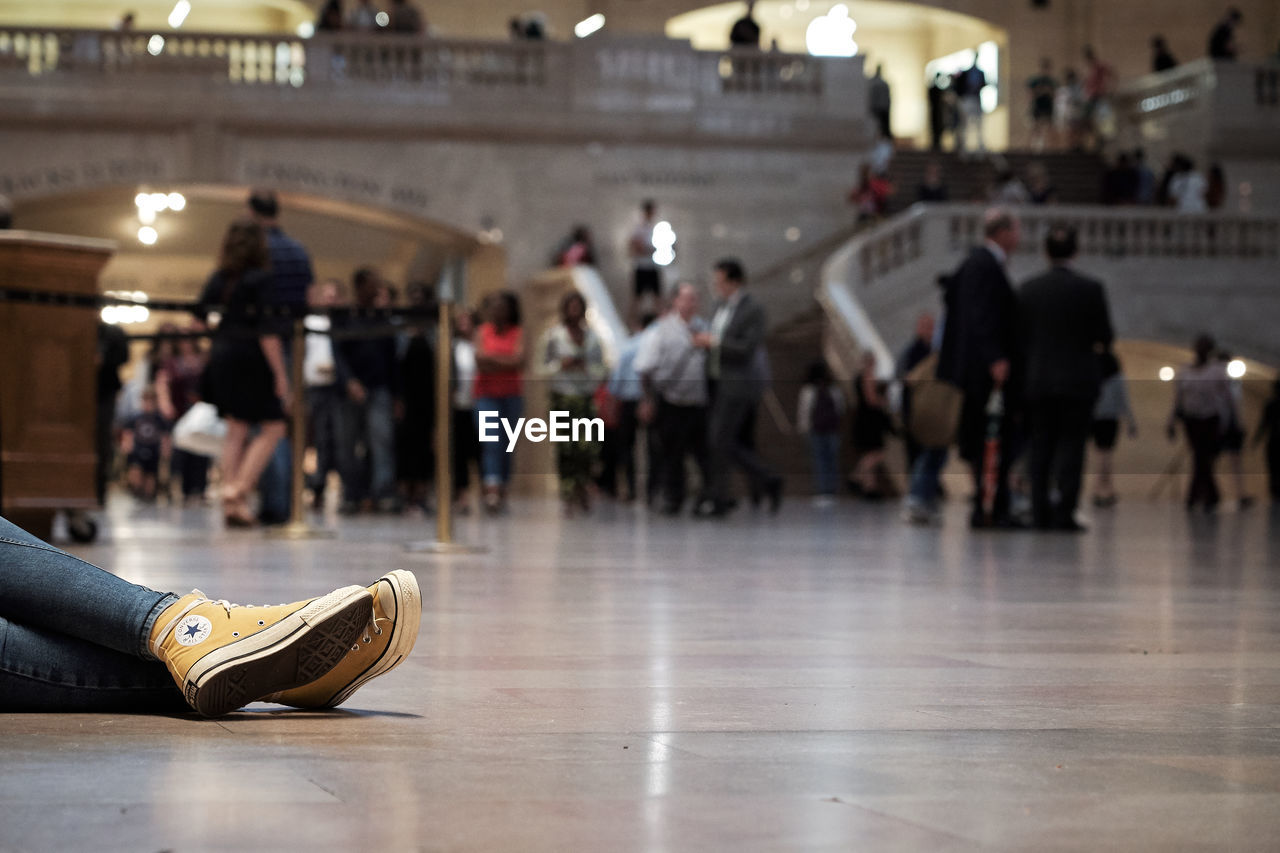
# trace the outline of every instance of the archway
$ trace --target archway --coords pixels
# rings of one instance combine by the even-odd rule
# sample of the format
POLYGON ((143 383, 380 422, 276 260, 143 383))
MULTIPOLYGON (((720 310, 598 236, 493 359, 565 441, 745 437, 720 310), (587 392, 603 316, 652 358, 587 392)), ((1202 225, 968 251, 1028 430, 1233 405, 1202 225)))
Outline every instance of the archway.
MULTIPOLYGON (((21 200, 14 206, 15 227, 27 230, 115 240, 118 250, 99 278, 103 290, 141 292, 153 299, 189 300, 196 297, 212 269, 226 225, 244 212, 248 187, 168 182, 111 186, 21 200), (142 215, 137 201, 140 194, 180 194, 182 210, 164 209, 151 216, 142 215), (139 232, 145 225, 154 229, 154 243, 141 242, 139 232)), ((435 280, 448 257, 467 256, 469 267, 470 296, 501 285, 505 275, 505 252, 500 245, 485 242, 478 236, 444 224, 369 206, 304 193, 280 192, 282 227, 310 251, 316 277, 348 281, 355 268, 372 265, 395 284, 435 280)))
MULTIPOLYGON (((868 74, 881 64, 893 94, 892 129, 895 137, 927 145, 928 129, 927 85, 933 70, 951 70, 980 46, 1000 72, 991 75, 995 98, 984 129, 987 143, 998 150, 1007 147, 1009 136, 1007 30, 973 16, 929 6, 883 0, 859 0, 841 3, 837 0, 759 0, 753 13, 762 30, 762 46, 790 53, 807 53, 806 32, 812 21, 828 14, 839 5, 844 5, 856 25, 852 36, 858 55, 864 57, 868 74)), ((687 39, 698 49, 721 50, 728 47, 728 33, 734 21, 743 15, 744 5, 739 1, 702 7, 669 19, 664 30, 669 37, 687 39)))

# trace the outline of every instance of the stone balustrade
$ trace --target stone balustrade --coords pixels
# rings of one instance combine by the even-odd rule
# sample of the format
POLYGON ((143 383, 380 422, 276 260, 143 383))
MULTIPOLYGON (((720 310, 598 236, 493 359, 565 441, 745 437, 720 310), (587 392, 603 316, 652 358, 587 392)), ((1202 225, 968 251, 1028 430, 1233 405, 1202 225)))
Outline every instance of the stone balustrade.
MULTIPOLYGON (((1023 239, 1009 264, 1011 278, 1018 282, 1044 268, 1043 245, 1048 228, 1061 222, 1076 227, 1081 242, 1076 266, 1107 283, 1118 335, 1185 345, 1197 330, 1206 329, 1260 360, 1280 361, 1280 347, 1269 319, 1280 309, 1280 291, 1273 274, 1280 259, 1280 216, 1217 214, 1189 215, 1163 209, 1078 206, 1018 207, 1023 239)), ((830 256, 822 270, 818 296, 838 339, 875 351, 883 369, 891 370, 893 347, 906 341, 918 311, 939 309, 938 275, 954 270, 970 247, 981 243, 983 205, 918 204, 892 219, 858 234, 830 256)))
POLYGON ((495 132, 641 141, 666 137, 718 139, 793 146, 857 148, 871 140, 861 59, 832 59, 752 51, 704 52, 662 37, 602 35, 572 42, 469 42, 387 34, 324 34, 311 38, 170 31, 161 33, 10 27, 0 29, 0 102, 11 117, 56 115, 62 105, 75 117, 93 118, 95 105, 147 119, 235 117, 240 123, 306 122, 412 128, 489 137, 495 132))
POLYGON ((1176 148, 1202 158, 1245 157, 1276 157, 1275 140, 1280 133, 1280 63, 1216 62, 1205 57, 1163 72, 1145 75, 1118 86, 1114 96, 1117 121, 1117 142, 1124 147, 1143 145, 1161 157, 1176 148))
MULTIPOLYGON (((1031 206, 1016 208, 1023 234, 1017 255, 1035 257, 1041 253, 1045 234, 1052 225, 1067 224, 1077 229, 1081 256, 1117 259, 1275 259, 1280 256, 1280 218, 1223 214, 1188 215, 1161 208, 1072 206, 1031 206)), ((856 247, 849 262, 856 265, 858 286, 869 287, 929 253, 958 253, 981 242, 983 205, 935 205, 917 204, 906 213, 850 241, 856 247)))

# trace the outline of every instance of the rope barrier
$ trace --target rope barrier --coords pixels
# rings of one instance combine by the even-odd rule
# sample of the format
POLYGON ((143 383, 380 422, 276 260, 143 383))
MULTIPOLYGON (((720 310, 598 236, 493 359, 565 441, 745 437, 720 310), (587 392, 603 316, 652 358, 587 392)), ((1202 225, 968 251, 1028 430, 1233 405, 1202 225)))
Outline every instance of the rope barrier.
MULTIPOLYGON (((324 335, 336 340, 348 340, 390 337, 409 332, 436 329, 439 307, 416 307, 377 308, 346 306, 322 307, 277 304, 261 306, 245 306, 240 315, 253 319, 292 321, 320 315, 339 323, 327 330, 306 329, 308 335, 324 335), (366 325, 374 321, 382 321, 380 325, 366 325)), ((115 306, 145 307, 150 311, 187 313, 196 316, 224 313, 225 306, 195 301, 162 300, 145 302, 102 294, 83 294, 39 291, 0 287, 0 304, 33 305, 94 310, 115 306)), ((258 337, 265 333, 261 330, 224 328, 126 335, 129 341, 156 341, 210 338, 220 334, 258 337)), ((289 330, 282 326, 275 333, 287 338, 292 332, 291 323, 289 330)))
MULTIPOLYGON (((398 324, 319 330, 305 329, 305 335, 320 335, 329 337, 336 341, 393 337, 404 333, 426 331, 435 327, 436 323, 434 319, 425 317, 420 320, 398 324)), ((255 338, 272 332, 250 329, 225 329, 219 330, 164 332, 125 335, 128 341, 154 342, 212 338, 219 335, 255 338)), ((287 336, 283 329, 276 333, 282 338, 287 336)))
MULTIPOLYGON (((221 313, 225 306, 197 301, 155 300, 142 301, 102 294, 87 294, 0 287, 0 304, 7 303, 92 309, 114 306, 144 307, 151 311, 161 311, 197 314, 221 313)), ((354 320, 372 320, 399 317, 418 317, 429 318, 434 322, 437 309, 430 307, 412 307, 380 308, 345 306, 328 307, 288 304, 271 304, 260 306, 245 306, 241 313, 256 319, 269 319, 292 320, 312 315, 328 316, 333 319, 354 320)))

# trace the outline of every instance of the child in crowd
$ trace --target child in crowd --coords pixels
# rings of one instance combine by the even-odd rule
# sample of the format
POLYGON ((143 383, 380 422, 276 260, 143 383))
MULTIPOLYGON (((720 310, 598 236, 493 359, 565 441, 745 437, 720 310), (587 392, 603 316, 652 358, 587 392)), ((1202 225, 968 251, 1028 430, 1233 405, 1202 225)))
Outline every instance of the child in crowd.
POLYGON ((841 422, 846 406, 845 398, 825 362, 817 361, 810 365, 805 382, 800 391, 797 412, 797 424, 800 432, 808 436, 813 460, 815 484, 814 505, 829 506, 834 504, 838 487, 841 422))
POLYGON ((126 423, 122 435, 122 451, 126 454, 127 480, 131 492, 137 497, 149 503, 155 500, 158 488, 158 478, 161 460, 169 454, 169 424, 158 411, 158 399, 154 386, 147 386, 142 395, 140 412, 126 423))

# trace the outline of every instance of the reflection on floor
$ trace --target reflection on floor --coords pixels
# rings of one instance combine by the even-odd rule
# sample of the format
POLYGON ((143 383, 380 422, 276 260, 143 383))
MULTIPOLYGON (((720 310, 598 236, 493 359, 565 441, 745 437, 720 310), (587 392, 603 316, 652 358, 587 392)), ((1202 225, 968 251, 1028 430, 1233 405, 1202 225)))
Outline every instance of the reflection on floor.
POLYGON ((723 524, 650 518, 635 508, 604 507, 588 520, 563 521, 551 504, 523 503, 505 520, 466 519, 457 538, 487 547, 487 554, 443 558, 406 554, 403 543, 432 537, 433 523, 424 516, 341 520, 336 541, 292 542, 219 530, 209 510, 134 509, 115 505, 101 542, 75 552, 149 586, 270 604, 405 567, 418 572, 426 605, 417 650, 403 667, 364 688, 337 713, 303 713, 260 704, 220 721, 119 716, 0 715, 0 850, 189 850, 204 849, 628 851, 1275 849, 1280 786, 1280 514, 1265 507, 1213 518, 1187 516, 1174 504, 1121 503, 1083 536, 968 532, 957 504, 942 529, 904 528, 892 507, 842 505, 826 512, 792 501, 777 518, 741 512, 723 524))

